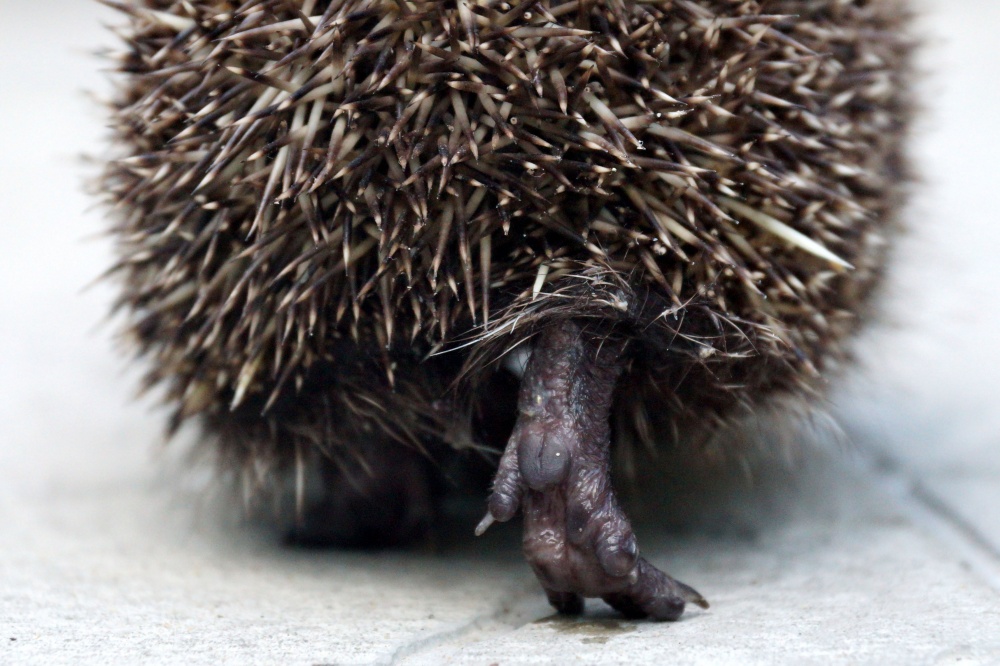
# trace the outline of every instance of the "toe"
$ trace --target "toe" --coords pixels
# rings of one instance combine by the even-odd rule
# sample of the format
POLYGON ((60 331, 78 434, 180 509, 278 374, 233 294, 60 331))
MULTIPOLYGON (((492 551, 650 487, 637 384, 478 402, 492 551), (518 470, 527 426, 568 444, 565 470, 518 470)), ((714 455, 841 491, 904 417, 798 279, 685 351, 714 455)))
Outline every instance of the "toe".
POLYGON ((700 594, 689 586, 675 580, 655 567, 644 559, 640 558, 637 567, 637 579, 628 589, 621 594, 622 600, 616 599, 619 605, 611 604, 627 615, 636 608, 655 620, 666 621, 676 621, 683 613, 686 603, 693 603, 703 608, 707 608, 708 604, 700 594))
POLYGON ((513 518, 519 508, 520 502, 519 493, 515 492, 508 492, 498 489, 491 494, 488 504, 489 513, 496 521, 505 522, 513 518))
POLYGON ((599 539, 595 547, 595 554, 599 564, 606 574, 614 578, 629 576, 636 568, 638 557, 638 549, 635 537, 630 528, 599 539))
POLYGON ((671 596, 660 596, 643 608, 651 619, 659 621, 675 621, 679 619, 683 613, 685 607, 685 603, 682 599, 671 596))
POLYGON ((625 594, 611 594, 602 597, 605 602, 628 619, 641 619, 647 617, 647 612, 637 603, 625 594))

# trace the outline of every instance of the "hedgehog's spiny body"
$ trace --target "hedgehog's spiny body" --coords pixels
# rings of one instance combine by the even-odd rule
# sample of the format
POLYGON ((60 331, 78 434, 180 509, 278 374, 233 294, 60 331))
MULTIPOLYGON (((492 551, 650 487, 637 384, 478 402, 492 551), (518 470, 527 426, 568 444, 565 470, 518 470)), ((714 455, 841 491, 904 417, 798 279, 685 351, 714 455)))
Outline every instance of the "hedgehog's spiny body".
MULTIPOLYGON (((771 392, 808 390, 847 333, 878 268, 885 229, 897 198, 899 145, 905 108, 900 91, 907 50, 897 32, 900 8, 891 0, 646 0, 495 1, 257 0, 248 2, 150 0, 115 4, 131 17, 122 64, 127 79, 116 103, 118 140, 130 153, 107 169, 106 188, 120 208, 121 272, 139 346, 154 359, 151 381, 168 385, 180 421, 198 414, 218 433, 230 462, 254 470, 358 451, 366 433, 419 446, 469 443, 465 426, 496 356, 531 336, 580 341, 584 365, 600 361, 587 341, 595 335, 630 341, 610 376, 628 375, 616 403, 620 427, 647 438, 668 419, 698 426, 715 423, 737 404, 752 404, 771 392), (464 400, 448 400, 446 389, 459 375, 470 379, 464 400), (427 356, 466 343, 451 355, 427 356)), ((591 593, 583 583, 549 598, 573 608, 560 594, 591 593)), ((521 425, 537 417, 528 415, 522 393, 521 425)))

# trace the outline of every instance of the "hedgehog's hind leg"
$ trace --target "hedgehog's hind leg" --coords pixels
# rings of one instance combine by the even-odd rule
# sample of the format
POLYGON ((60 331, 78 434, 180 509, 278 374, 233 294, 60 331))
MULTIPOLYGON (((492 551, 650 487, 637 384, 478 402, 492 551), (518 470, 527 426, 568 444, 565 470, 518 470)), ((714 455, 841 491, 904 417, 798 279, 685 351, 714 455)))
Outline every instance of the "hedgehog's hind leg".
POLYGON ((524 512, 524 552, 554 607, 562 613, 580 613, 583 609, 582 597, 601 597, 626 616, 671 620, 679 618, 687 601, 707 608, 705 600, 693 589, 671 578, 640 557, 631 525, 619 505, 610 481, 610 414, 613 390, 621 372, 623 343, 613 338, 590 338, 572 321, 546 329, 539 337, 526 368, 519 397, 517 422, 499 466, 487 515, 476 530, 479 535, 495 520, 507 521, 521 508, 524 512))

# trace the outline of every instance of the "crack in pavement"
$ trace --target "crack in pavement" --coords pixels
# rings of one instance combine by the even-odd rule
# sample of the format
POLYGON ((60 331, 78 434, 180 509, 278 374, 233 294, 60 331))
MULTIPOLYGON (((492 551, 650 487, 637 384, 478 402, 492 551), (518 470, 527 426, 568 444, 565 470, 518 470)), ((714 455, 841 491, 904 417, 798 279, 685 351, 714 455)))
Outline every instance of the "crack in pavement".
POLYGON ((381 666, 398 666, 410 658, 429 650, 450 644, 459 645, 466 642, 471 642, 514 631, 552 613, 551 609, 542 605, 533 579, 524 577, 516 588, 508 590, 498 601, 498 606, 494 612, 478 616, 452 629, 435 633, 415 640, 397 648, 386 662, 376 662, 381 666))
POLYGON ((908 520, 935 540, 944 544, 957 555, 962 563, 966 565, 994 590, 1000 593, 1000 546, 964 517, 943 498, 932 490, 899 460, 883 451, 877 451, 869 446, 858 445, 856 451, 864 460, 865 470, 882 489, 892 496, 908 520))

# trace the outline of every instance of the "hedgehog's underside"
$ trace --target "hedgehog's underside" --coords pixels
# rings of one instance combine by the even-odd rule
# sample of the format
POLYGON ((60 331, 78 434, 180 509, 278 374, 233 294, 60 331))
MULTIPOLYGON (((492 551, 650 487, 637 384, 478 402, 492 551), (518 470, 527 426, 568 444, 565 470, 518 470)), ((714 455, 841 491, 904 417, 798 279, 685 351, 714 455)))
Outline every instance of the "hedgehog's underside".
MULTIPOLYGON (((513 435, 503 457, 483 528, 525 510, 525 551, 556 607, 578 611, 582 596, 602 596, 626 614, 673 618, 700 596, 643 561, 608 481, 609 415, 617 413, 615 437, 656 442, 720 424, 733 411, 779 393, 808 393, 840 351, 876 275, 898 195, 907 45, 898 33, 902 10, 894 0, 525 0, 247 0, 149 0, 111 3, 128 15, 114 115, 120 157, 105 170, 104 187, 116 208, 124 307, 140 350, 153 362, 148 382, 166 386, 178 423, 197 416, 218 442, 224 466, 262 487, 281 472, 318 464, 331 471, 327 486, 353 478, 356 497, 390 497, 408 509, 379 528, 405 534, 422 521, 427 500, 419 457, 476 445, 499 429, 488 415, 504 397, 493 394, 499 358, 525 341, 534 349, 523 376, 513 435)), ((325 515, 364 512, 338 493, 325 515)))

